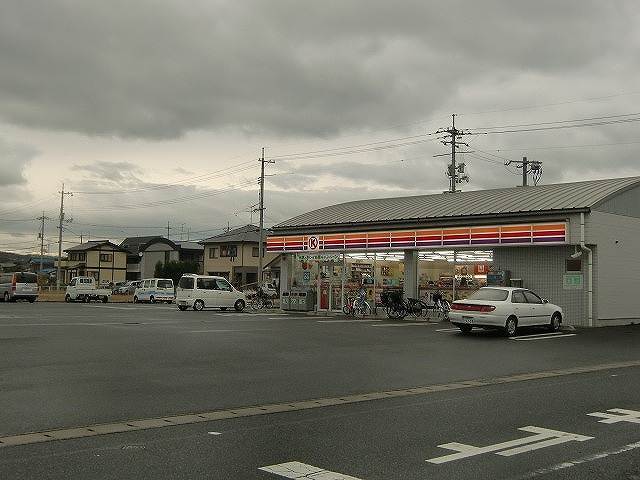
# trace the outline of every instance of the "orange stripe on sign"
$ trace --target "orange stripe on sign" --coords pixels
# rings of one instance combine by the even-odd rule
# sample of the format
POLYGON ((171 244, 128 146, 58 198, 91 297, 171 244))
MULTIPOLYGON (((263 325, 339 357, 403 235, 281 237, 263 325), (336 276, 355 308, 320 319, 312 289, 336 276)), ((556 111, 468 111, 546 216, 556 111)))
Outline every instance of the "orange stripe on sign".
POLYGON ((389 240, 389 233, 370 233, 366 236, 371 240, 389 240))
POLYGON ((431 229, 429 230, 420 230, 416 231, 416 235, 418 236, 431 235, 436 235, 441 236, 442 234, 442 230, 440 229, 431 229))
POLYGON ((364 239, 366 238, 366 234, 362 233, 357 233, 353 234, 346 234, 344 235, 346 239, 364 239))
POLYGON ((296 242, 305 241, 305 237, 301 236, 292 236, 288 237, 284 237, 284 240, 287 242, 296 242))
POLYGON ((407 231, 403 232, 391 232, 391 238, 404 237, 413 237, 415 236, 415 232, 411 231, 407 231))
POLYGON ((540 225, 534 225, 532 226, 534 231, 539 230, 560 230, 564 231, 566 227, 565 228, 565 224, 544 224, 540 225))
POLYGON ((341 240, 345 237, 344 236, 343 234, 334 234, 332 235, 326 235, 322 236, 322 239, 325 240, 341 240))
POLYGON ((471 228, 471 234, 478 233, 493 233, 498 234, 499 232, 499 227, 475 227, 471 228))
POLYGON ((504 232, 530 232, 531 230, 531 225, 520 225, 516 226, 504 226, 500 227, 501 231, 504 232))
POLYGON ((467 228, 458 228, 456 229, 444 229, 443 232, 444 235, 468 235, 471 229, 467 228))

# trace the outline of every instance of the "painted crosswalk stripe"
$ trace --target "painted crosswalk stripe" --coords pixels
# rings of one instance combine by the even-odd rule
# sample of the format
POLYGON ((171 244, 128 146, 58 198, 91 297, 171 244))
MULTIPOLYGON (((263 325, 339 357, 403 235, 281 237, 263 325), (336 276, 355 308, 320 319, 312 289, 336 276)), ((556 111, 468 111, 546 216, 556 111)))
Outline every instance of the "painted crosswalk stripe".
POLYGON ((318 467, 295 461, 262 467, 259 470, 274 474, 283 478, 296 479, 323 480, 363 480, 356 477, 334 472, 318 467))
POLYGON ((568 442, 575 441, 582 442, 593 439, 593 437, 533 426, 528 426, 517 429, 525 432, 534 433, 534 435, 491 445, 480 447, 454 442, 439 445, 439 447, 457 452, 452 454, 425 460, 430 463, 439 464, 446 463, 488 453, 494 453, 501 456, 512 456, 568 442))
POLYGON ((575 336, 578 334, 562 334, 560 335, 548 335, 544 336, 526 337, 514 337, 510 338, 511 340, 520 341, 528 341, 543 340, 563 338, 575 336))
POLYGON ((624 422, 640 424, 640 411, 631 410, 615 408, 606 411, 611 413, 596 412, 590 413, 586 415, 600 418, 599 423, 611 424, 615 423, 624 422))

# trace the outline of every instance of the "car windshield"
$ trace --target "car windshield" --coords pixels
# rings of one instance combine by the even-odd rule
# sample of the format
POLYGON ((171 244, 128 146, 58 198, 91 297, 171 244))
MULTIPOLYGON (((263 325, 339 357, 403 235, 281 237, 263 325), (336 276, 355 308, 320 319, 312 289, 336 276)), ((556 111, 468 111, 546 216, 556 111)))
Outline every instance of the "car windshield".
POLYGON ((468 298, 470 300, 497 301, 505 301, 508 297, 508 291, 506 290, 491 288, 483 288, 471 294, 468 298))
POLYGON ((33 273, 21 272, 19 272, 15 274, 16 283, 37 283, 37 275, 33 273))

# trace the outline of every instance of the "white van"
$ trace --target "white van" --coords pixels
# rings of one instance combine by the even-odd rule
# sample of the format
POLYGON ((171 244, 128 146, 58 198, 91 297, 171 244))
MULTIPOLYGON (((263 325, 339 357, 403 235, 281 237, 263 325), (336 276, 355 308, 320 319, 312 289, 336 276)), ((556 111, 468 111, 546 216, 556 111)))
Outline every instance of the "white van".
POLYGON ((172 303, 175 299, 174 285, 172 279, 152 278, 154 279, 146 279, 142 280, 139 286, 135 290, 133 300, 134 303, 145 302, 153 303, 162 302, 172 303))
POLYGON ((29 272, 9 272, 7 273, 0 273, 0 295, 4 302, 14 301, 18 299, 23 299, 27 300, 31 303, 35 302, 38 296, 37 274, 29 272))
POLYGON ((190 308, 197 311, 201 311, 205 308, 219 308, 222 310, 233 308, 240 313, 246 307, 246 299, 244 293, 234 288, 224 277, 198 275, 190 274, 181 276, 176 293, 176 303, 179 310, 184 311, 190 308))

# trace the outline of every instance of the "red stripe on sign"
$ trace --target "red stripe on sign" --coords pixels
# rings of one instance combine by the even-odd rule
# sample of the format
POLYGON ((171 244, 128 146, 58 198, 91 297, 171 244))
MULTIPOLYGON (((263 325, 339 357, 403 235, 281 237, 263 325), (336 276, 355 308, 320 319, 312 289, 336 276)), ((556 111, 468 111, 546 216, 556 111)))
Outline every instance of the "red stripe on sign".
POLYGON ((534 237, 549 236, 562 236, 566 235, 564 230, 559 230, 557 231, 534 231, 534 237))
POLYGON ((367 239, 363 238, 355 238, 353 239, 347 239, 344 241, 348 244, 361 243, 365 243, 367 239))
POLYGON ((471 235, 472 240, 473 239, 498 239, 500 234, 496 233, 475 233, 471 235))
POLYGON ((412 236, 404 236, 400 237, 392 237, 391 240, 393 242, 412 242, 414 241, 414 237, 412 236))
POLYGON ((444 240, 467 239, 469 238, 469 234, 447 234, 449 235, 444 235, 444 240))
POLYGON ((530 231, 525 231, 527 232, 503 232, 502 234, 502 238, 515 238, 528 237, 532 236, 530 231))
POLYGON ((422 241, 439 240, 441 239, 441 235, 423 235, 425 236, 420 236, 416 237, 418 241, 422 241))

